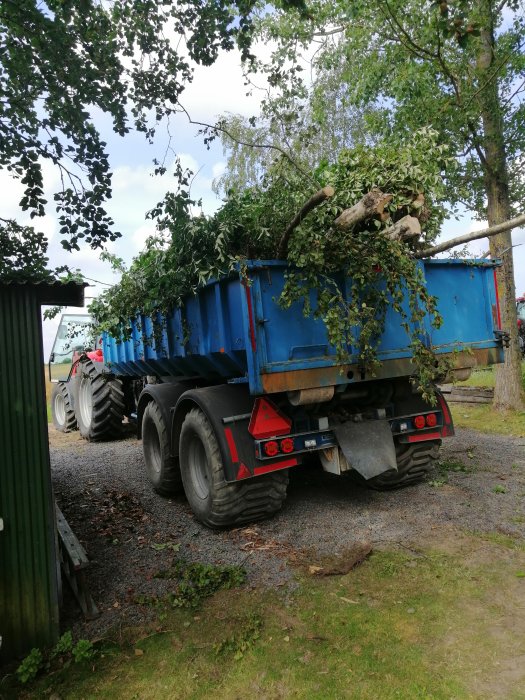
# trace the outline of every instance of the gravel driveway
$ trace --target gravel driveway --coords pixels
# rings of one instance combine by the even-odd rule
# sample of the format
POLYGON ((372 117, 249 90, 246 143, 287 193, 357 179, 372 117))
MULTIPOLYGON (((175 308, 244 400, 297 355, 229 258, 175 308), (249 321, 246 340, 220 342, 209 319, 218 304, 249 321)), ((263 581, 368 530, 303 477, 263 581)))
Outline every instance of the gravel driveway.
POLYGON ((249 571, 249 585, 294 586, 293 562, 298 556, 334 553, 364 540, 376 548, 416 546, 430 541, 435 533, 490 532, 525 539, 525 439, 458 430, 456 436, 443 442, 441 465, 427 483, 390 493, 370 492, 347 479, 326 474, 313 464, 292 470, 288 499, 282 511, 272 520, 228 532, 211 532, 196 522, 184 498, 165 499, 152 492, 143 470, 141 443, 132 437, 120 442, 91 444, 81 440, 78 433, 60 434, 50 426, 52 474, 57 502, 93 562, 86 575, 90 589, 102 615, 94 621, 84 622, 67 592, 63 625, 83 637, 96 638, 112 627, 140 622, 152 614, 151 610, 134 602, 137 595, 163 594, 171 582, 152 577, 155 572, 170 565, 174 546, 180 545, 179 554, 188 559, 217 564, 242 564, 249 571))

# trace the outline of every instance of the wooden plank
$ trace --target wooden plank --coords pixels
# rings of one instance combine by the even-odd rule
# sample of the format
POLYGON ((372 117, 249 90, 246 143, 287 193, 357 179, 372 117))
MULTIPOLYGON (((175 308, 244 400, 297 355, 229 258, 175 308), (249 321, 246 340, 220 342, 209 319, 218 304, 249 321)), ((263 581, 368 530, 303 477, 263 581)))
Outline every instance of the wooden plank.
POLYGON ((474 396, 462 396, 452 394, 446 398, 449 403, 470 403, 491 404, 492 402, 492 397, 474 396))
POLYGON ((452 394, 461 395, 485 396, 493 398, 494 393, 494 389, 487 387, 481 387, 459 386, 454 386, 451 392, 452 394))
POLYGON ((58 506, 55 505, 56 511, 56 517, 59 546, 59 555, 61 568, 86 619, 93 619, 99 615, 99 611, 94 602, 85 579, 84 572, 90 562, 84 549, 74 534, 58 506))

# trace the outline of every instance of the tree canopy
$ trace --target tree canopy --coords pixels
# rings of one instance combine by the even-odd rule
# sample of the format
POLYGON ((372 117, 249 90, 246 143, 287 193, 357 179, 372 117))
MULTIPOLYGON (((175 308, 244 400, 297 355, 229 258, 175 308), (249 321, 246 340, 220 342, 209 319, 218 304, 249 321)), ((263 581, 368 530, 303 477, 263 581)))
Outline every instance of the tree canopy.
MULTIPOLYGON (((57 210, 63 247, 76 250, 82 242, 96 249, 119 236, 104 205, 111 195, 111 170, 107 148, 96 125, 101 112, 109 116, 114 132, 122 136, 134 128, 152 140, 157 123, 177 110, 178 97, 190 81, 194 64, 211 65, 221 50, 230 50, 237 46, 243 58, 248 59, 253 26, 251 17, 255 4, 254 0, 228 0, 160 2, 156 0, 114 0, 107 2, 96 0, 8 0, 0 3, 0 166, 25 186, 20 206, 32 219, 42 216, 50 205, 45 199, 42 165, 47 160, 60 170, 61 188, 54 195, 54 206, 57 210)), ((0 236, 10 244, 2 250, 1 275, 45 274, 46 239, 0 217, 0 236)), ((280 6, 302 8, 301 0, 288 0, 280 6)))
MULTIPOLYGON (((278 95, 264 106, 267 123, 292 121, 306 102, 319 131, 345 132, 339 115, 347 110, 361 111, 364 142, 407 136, 428 125, 438 134, 438 143, 446 144, 453 159, 444 173, 446 199, 452 212, 462 205, 480 219, 488 219, 490 226, 501 223, 522 211, 525 198, 525 5, 523 0, 447 0, 420 2, 413 0, 357 0, 353 3, 312 1, 309 5, 309 21, 300 21, 292 14, 275 13, 262 17, 257 31, 265 41, 276 46, 270 63, 256 65, 257 70, 264 73, 278 95), (333 110, 335 85, 342 109, 333 110)), ((511 345, 496 390, 496 404, 522 407, 513 271, 512 242, 509 232, 491 238, 491 256, 503 259, 502 273, 498 275, 504 326, 511 334, 511 345)), ((236 171, 246 149, 237 147, 230 151, 230 172, 224 178, 230 187, 235 183, 236 171)), ((314 128, 306 139, 306 148, 317 148, 314 128)), ((250 141, 249 123, 244 125, 243 141, 250 141)), ((228 129, 228 120, 220 127, 228 129)), ((224 142, 230 148, 231 138, 224 142)))

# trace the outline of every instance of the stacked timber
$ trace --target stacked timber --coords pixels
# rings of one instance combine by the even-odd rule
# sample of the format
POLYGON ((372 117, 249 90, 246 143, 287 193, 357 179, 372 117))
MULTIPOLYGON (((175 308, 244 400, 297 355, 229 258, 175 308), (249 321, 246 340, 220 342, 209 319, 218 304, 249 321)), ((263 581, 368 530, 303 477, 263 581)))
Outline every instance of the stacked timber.
POLYGON ((483 387, 461 386, 450 384, 440 386, 440 389, 445 396, 448 402, 471 403, 484 403, 488 404, 492 403, 494 394, 493 388, 483 387))

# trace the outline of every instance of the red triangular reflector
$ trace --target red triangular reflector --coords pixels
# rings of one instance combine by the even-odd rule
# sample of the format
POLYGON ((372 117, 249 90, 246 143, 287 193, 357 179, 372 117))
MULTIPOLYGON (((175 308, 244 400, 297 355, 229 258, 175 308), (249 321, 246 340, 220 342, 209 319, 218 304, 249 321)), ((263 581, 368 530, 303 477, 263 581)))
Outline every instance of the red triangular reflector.
POLYGON ((264 398, 256 398, 249 426, 248 431, 255 439, 262 439, 287 434, 289 433, 292 425, 291 420, 283 414, 268 400, 264 398))
POLYGON ((245 464, 241 462, 236 477, 237 480, 248 478, 252 476, 251 472, 249 471, 245 464))

